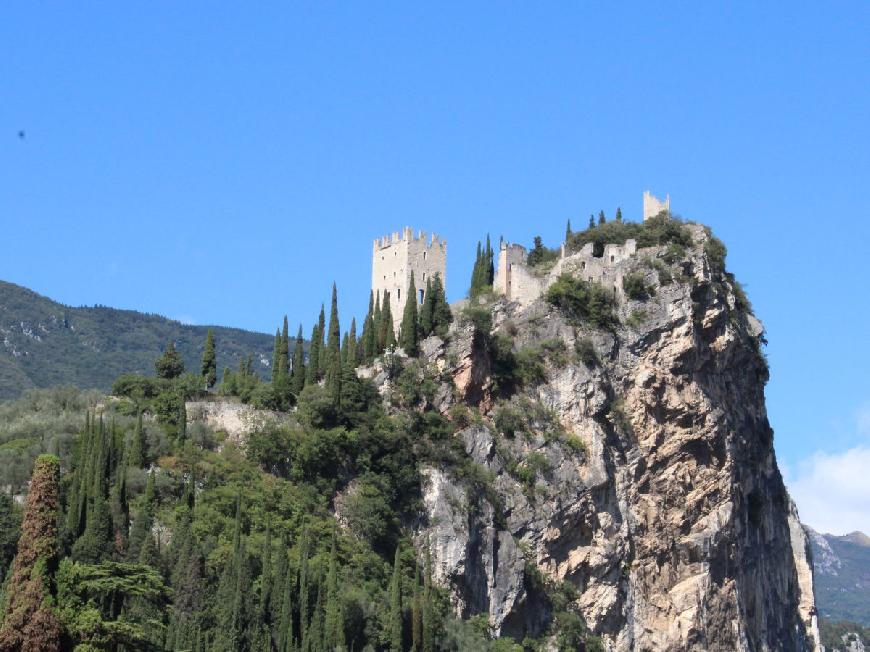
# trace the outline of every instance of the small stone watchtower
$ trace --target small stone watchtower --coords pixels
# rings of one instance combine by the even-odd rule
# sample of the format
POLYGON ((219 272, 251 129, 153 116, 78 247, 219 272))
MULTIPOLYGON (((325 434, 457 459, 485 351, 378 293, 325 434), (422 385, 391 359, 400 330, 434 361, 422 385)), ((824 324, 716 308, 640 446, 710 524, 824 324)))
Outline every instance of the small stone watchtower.
POLYGON ((390 291, 390 304, 395 330, 398 331, 409 288, 411 272, 414 272, 418 306, 425 297, 426 281, 438 273, 446 292, 446 257, 447 243, 433 233, 429 242, 424 231, 419 231, 416 239, 411 228, 407 227, 401 232, 394 232, 391 236, 375 239, 373 245, 372 272, 372 291, 383 299, 385 291, 390 291))
POLYGON ((643 196, 643 220, 645 221, 650 218, 657 216, 661 211, 670 212, 670 206, 669 193, 663 201, 653 195, 648 191, 644 191, 643 196))

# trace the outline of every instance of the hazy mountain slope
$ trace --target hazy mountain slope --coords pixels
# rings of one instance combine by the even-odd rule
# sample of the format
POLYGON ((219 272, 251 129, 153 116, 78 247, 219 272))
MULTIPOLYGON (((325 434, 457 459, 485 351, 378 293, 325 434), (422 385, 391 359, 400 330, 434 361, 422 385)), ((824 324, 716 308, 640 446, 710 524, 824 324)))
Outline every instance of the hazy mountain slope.
POLYGON ((816 599, 820 616, 829 620, 849 620, 870 627, 870 536, 857 532, 842 536, 819 533, 804 525, 808 532, 813 550, 816 599))
MULTIPOLYGON (((69 384, 87 388, 109 389, 113 380, 123 373, 153 373, 153 362, 170 340, 174 340, 189 370, 197 370, 208 326, 185 325, 161 316, 104 307, 67 307, 20 286, 0 281, 0 399, 18 396, 24 389, 69 384)), ((226 366, 235 367, 240 357, 253 353, 256 370, 267 375, 273 347, 273 336, 234 328, 215 327, 219 375, 226 366)))

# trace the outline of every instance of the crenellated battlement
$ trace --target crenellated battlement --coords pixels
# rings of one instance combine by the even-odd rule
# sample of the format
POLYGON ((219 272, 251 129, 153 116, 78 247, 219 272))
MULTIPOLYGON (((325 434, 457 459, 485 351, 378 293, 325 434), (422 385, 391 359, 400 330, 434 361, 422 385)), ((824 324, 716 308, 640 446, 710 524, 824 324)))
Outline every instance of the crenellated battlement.
POLYGON ((446 247, 446 240, 442 240, 438 235, 433 233, 429 242, 426 244, 427 236, 425 231, 419 230, 415 236, 412 228, 406 227, 401 231, 392 232, 392 234, 377 238, 373 242, 373 249, 376 251, 403 242, 410 242, 423 244, 428 247, 441 246, 442 248, 446 247))

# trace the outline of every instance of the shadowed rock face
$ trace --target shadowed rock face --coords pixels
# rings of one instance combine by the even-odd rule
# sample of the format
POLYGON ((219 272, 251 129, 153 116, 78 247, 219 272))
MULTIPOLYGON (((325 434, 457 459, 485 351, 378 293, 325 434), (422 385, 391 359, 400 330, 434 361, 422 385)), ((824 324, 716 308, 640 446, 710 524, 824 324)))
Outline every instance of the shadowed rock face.
MULTIPOLYGON (((541 299, 524 308, 501 301, 493 305, 493 331, 509 334, 516 350, 558 340, 566 344, 562 360, 546 359, 544 381, 524 389, 508 404, 526 420, 522 435, 499 432, 497 415, 506 398, 492 395, 484 337, 459 324, 448 347, 426 346, 430 363, 453 373, 458 397, 480 405, 483 420, 458 432, 469 455, 489 473, 492 492, 482 496, 448 469, 427 468, 424 499, 427 520, 417 536, 431 542, 437 580, 451 588, 456 611, 466 616, 487 612, 494 632, 518 636, 541 633, 550 621, 552 607, 535 575, 570 584, 576 591, 575 604, 592 630, 613 650, 814 650, 817 645, 811 560, 807 540, 776 465, 763 392, 768 373, 760 347, 762 325, 739 305, 732 279, 710 267, 703 246, 707 236, 702 227, 691 227, 695 243, 681 259, 669 264, 677 280, 662 286, 650 260, 664 261, 664 248, 644 249, 624 263, 626 273, 641 272, 655 293, 646 302, 624 301, 617 307, 621 325, 610 333, 571 323, 541 299), (572 353, 579 338, 591 340, 599 361, 589 368, 572 353)), ((442 391, 440 409, 449 410, 450 394, 442 391)))

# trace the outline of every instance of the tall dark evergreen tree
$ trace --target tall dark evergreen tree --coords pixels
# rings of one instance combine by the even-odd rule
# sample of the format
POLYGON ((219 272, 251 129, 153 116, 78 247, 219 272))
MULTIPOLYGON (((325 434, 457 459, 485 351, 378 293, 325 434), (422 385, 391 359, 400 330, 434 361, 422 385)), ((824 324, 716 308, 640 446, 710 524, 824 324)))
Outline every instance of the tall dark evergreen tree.
POLYGON ((5 611, 0 619, 0 650, 15 652, 56 652, 60 649, 62 626, 53 605, 50 572, 54 567, 58 549, 58 513, 60 504, 59 491, 60 461, 56 456, 42 455, 36 459, 27 498, 21 536, 19 541, 3 606, 5 611))
POLYGON ((400 345, 407 355, 414 357, 419 353, 419 327, 415 279, 413 271, 411 271, 409 287, 400 328, 400 345))
POLYGON ((623 220, 621 209, 620 207, 617 207, 616 213, 615 220, 617 223, 621 223, 623 220))
POLYGON ((324 612, 324 650, 344 650, 344 626, 340 601, 336 536, 334 534, 332 542, 327 579, 327 588, 324 612))
POLYGON ((183 374, 185 370, 184 362, 176 349, 174 341, 170 341, 167 346, 164 352, 155 362, 155 372, 158 377, 166 379, 173 379, 183 374))
POLYGON ((436 274, 432 279, 432 322, 433 332, 441 338, 446 338, 449 327, 453 320, 452 311, 447 301, 440 274, 436 274))
POLYGON ((605 214, 603 210, 602 209, 599 213, 598 220, 598 225, 602 225, 606 223, 606 218, 605 214))
POLYGON ((379 328, 380 328, 379 337, 379 353, 393 348, 396 344, 393 319, 391 308, 390 291, 385 291, 383 297, 379 328))
POLYGON ((358 342, 356 333, 357 329, 355 318, 352 318, 350 330, 348 334, 346 358, 345 361, 345 365, 354 369, 358 364, 358 342))
POLYGON ((294 393, 298 396, 304 387, 305 383, 305 378, 304 345, 302 329, 302 325, 300 323, 295 342, 293 354, 292 387, 294 393))
POLYGON ((389 635, 389 644, 390 652, 403 652, 402 608, 401 577, 400 550, 397 545, 394 558, 394 566, 390 589, 389 635))
POLYGON ((572 231, 571 222, 569 218, 567 221, 565 238, 565 242, 567 242, 571 239, 572 233, 572 231))
POLYGON ((312 329, 311 339, 309 344, 308 361, 306 368, 305 385, 315 385, 318 379, 318 374, 319 354, 320 348, 319 341, 323 338, 316 323, 312 329))
POLYGON ((201 371, 201 375, 204 379, 206 388, 211 389, 216 384, 217 378, 216 352, 214 334, 212 329, 208 329, 202 358, 201 371))
POLYGON ((419 338, 423 339, 431 335, 434 329, 433 324, 434 300, 432 289, 431 277, 427 279, 419 316, 419 338))
POLYGON ((327 356, 325 348, 324 340, 326 336, 325 315, 324 307, 322 304, 318 319, 318 335, 319 333, 317 351, 317 367, 318 380, 324 377, 327 368, 327 356))
POLYGON ((338 312, 337 291, 335 283, 333 283, 331 302, 325 364, 325 371, 327 371, 339 360, 340 350, 341 336, 338 312))

